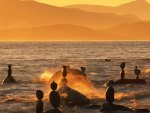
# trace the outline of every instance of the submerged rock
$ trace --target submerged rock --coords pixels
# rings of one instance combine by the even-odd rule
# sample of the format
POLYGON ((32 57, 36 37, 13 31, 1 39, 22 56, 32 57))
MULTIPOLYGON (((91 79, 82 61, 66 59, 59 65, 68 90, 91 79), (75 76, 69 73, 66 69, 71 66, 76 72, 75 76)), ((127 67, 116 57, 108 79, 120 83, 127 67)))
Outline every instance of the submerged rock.
POLYGON ((100 107, 100 109, 101 112, 108 111, 126 111, 133 112, 133 110, 129 108, 122 105, 118 105, 114 104, 105 103, 101 105, 103 106, 100 107))

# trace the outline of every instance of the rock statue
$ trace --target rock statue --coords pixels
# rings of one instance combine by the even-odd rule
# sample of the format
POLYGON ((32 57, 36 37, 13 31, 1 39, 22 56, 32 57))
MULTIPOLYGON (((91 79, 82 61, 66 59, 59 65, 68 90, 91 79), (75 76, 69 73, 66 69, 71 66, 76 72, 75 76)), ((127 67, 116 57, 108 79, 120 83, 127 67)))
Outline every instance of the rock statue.
POLYGON ((36 91, 36 96, 38 100, 36 102, 36 113, 43 113, 43 101, 42 100, 44 96, 43 91, 39 90, 36 91))
POLYGON ((114 100, 114 95, 115 91, 113 87, 114 82, 115 81, 111 80, 109 81, 105 84, 107 87, 108 87, 106 91, 106 99, 107 103, 103 103, 101 107, 100 106, 100 111, 103 112, 108 112, 113 113, 115 111, 129 111, 133 112, 133 110, 124 106, 120 105, 113 104, 114 100))
POLYGON ((67 66, 63 66, 62 72, 62 76, 65 77, 67 76, 67 66))
POLYGON ((110 80, 107 84, 107 88, 108 87, 106 91, 106 101, 110 104, 112 104, 114 101, 114 94, 115 92, 113 86, 112 86, 114 82, 112 81, 114 80, 110 80))
POLYGON ((141 74, 141 70, 137 68, 139 67, 135 66, 134 72, 136 76, 136 79, 139 79, 139 75, 141 74))
POLYGON ((11 66, 13 65, 9 64, 8 67, 8 74, 4 79, 2 82, 2 84, 7 83, 16 83, 16 82, 12 75, 12 70, 11 66))
POLYGON ((121 79, 123 80, 125 76, 125 71, 124 70, 125 66, 125 62, 123 62, 120 66, 121 70, 120 75, 121 73, 121 79))
POLYGON ((84 67, 80 67, 81 69, 81 71, 86 78, 86 73, 85 72, 86 68, 84 67))
POLYGON ((57 84, 53 81, 54 82, 50 85, 52 90, 49 96, 49 98, 50 102, 54 109, 48 110, 43 113, 63 113, 58 109, 60 102, 60 96, 58 92, 56 91, 57 87, 57 84))

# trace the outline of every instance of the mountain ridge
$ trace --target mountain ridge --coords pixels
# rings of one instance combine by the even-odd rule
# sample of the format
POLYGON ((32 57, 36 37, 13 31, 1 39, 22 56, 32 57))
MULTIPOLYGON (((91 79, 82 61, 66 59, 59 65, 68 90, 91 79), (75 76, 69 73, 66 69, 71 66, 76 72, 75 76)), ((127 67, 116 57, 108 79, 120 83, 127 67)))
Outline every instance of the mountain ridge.
POLYGON ((108 12, 116 14, 132 14, 139 17, 141 19, 146 20, 150 20, 150 3, 149 3, 145 0, 135 0, 137 1, 133 1, 117 6, 113 7, 111 6, 95 5, 85 5, 81 4, 77 5, 69 5, 64 7, 67 8, 73 8, 82 10, 91 12, 95 12, 99 13, 106 12, 104 13, 108 12))
POLYGON ((26 28, 14 28, 2 30, 0 30, 0 38, 4 40, 25 40, 23 39, 30 40, 36 40, 34 41, 43 40, 60 40, 60 37, 63 40, 97 40, 103 40, 101 39, 105 38, 105 40, 109 40, 109 37, 115 38, 119 37, 110 33, 108 33, 104 31, 98 30, 94 30, 90 28, 88 28, 81 26, 76 25, 62 24, 58 24, 56 25, 42 26, 38 27, 26 28))
POLYGON ((65 24, 61 24, 45 26, 36 27, 28 28, 14 28, 10 29, 0 30, 0 38, 4 40, 23 40, 25 39, 29 41, 34 40, 34 41, 49 40, 77 40, 88 40, 86 41, 95 40, 137 40, 149 40, 150 36, 150 22, 146 22, 142 21, 143 22, 138 22, 130 24, 121 24, 114 27, 110 29, 104 30, 97 30, 89 28, 82 26, 65 24))
POLYGON ((41 3, 34 1, 29 1, 11 0, 17 2, 9 2, 9 0, 6 1, 0 2, 0 15, 1 19, 0 24, 0 29, 19 27, 24 27, 41 26, 45 25, 62 24, 70 24, 79 25, 87 27, 94 29, 97 29, 110 28, 118 24, 125 23, 130 23, 141 20, 137 17, 132 17, 125 15, 118 15, 111 13, 99 13, 83 11, 78 9, 71 9, 60 7, 58 7, 46 4, 41 3))

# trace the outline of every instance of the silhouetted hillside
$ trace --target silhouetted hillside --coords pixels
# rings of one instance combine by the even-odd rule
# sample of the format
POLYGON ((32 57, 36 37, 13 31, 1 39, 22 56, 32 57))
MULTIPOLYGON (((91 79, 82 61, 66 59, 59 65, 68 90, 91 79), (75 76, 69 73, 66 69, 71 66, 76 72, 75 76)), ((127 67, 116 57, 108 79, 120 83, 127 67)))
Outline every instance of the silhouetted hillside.
POLYGON ((63 24, 70 24, 79 25, 95 29, 100 29, 109 28, 122 23, 130 23, 135 22, 139 20, 137 17, 135 17, 124 15, 122 16, 110 13, 98 13, 88 12, 76 9, 71 9, 59 7, 57 7, 49 5, 36 2, 31 0, 27 1, 15 0, 1 0, 0 3, 0 29, 8 28, 23 27, 43 26, 44 25, 63 24))
POLYGON ((18 28, 12 29, 0 30, 0 39, 3 40, 36 40, 34 41, 43 40, 110 40, 110 37, 114 39, 119 39, 119 37, 103 31, 94 30, 92 29, 80 26, 72 25, 63 24, 59 25, 55 25, 39 27, 27 28, 18 28))
POLYGON ((101 13, 108 12, 116 14, 132 14, 137 16, 142 19, 146 20, 150 20, 150 4, 145 0, 137 0, 130 2, 116 7, 112 7, 99 5, 83 5, 85 4, 77 5, 70 5, 65 7, 70 8, 72 8, 81 9, 85 11, 94 12, 101 13))
POLYGON ((139 23, 127 24, 122 24, 107 30, 96 30, 80 26, 74 25, 63 24, 46 26, 37 27, 29 28, 17 28, 2 30, 0 30, 0 39, 3 40, 32 40, 36 41, 45 40, 149 40, 150 38, 150 23, 148 22, 137 22, 139 23))
POLYGON ((121 36, 123 36, 128 40, 135 40, 139 39, 142 40, 150 40, 150 22, 137 22, 139 23, 127 24, 122 24, 112 28, 112 29, 107 30, 107 32, 121 36))

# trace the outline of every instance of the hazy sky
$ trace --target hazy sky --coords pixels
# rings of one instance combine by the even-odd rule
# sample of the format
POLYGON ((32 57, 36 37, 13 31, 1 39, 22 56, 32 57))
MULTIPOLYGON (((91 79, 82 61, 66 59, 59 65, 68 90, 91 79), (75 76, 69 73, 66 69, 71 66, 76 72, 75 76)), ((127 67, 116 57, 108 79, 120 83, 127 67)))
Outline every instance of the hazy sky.
MULTIPOLYGON (((130 1, 136 1, 134 0, 35 0, 37 1, 50 4, 52 5, 61 6, 72 4, 88 4, 101 5, 105 5, 114 6, 129 2, 130 1)), ((149 1, 150 3, 150 0, 146 0, 149 1)))

